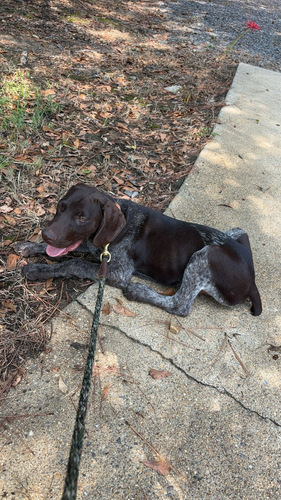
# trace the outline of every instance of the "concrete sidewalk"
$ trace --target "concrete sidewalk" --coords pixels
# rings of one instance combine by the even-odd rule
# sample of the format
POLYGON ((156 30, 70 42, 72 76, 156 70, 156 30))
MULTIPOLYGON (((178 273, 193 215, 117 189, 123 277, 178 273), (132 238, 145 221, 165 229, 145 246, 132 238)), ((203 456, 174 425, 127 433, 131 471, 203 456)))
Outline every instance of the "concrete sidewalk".
MULTIPOLYGON (((259 318, 252 317, 247 304, 231 309, 220 306, 208 297, 197 297, 189 317, 177 319, 159 309, 125 300, 120 291, 107 286, 104 301, 111 304, 110 315, 102 314, 100 332, 101 343, 96 362, 95 389, 89 403, 88 420, 79 479, 78 499, 203 499, 281 499, 281 445, 280 438, 281 416, 281 316, 280 311, 281 223, 280 169, 281 155, 281 74, 244 64, 240 64, 212 140, 201 153, 193 171, 166 212, 181 219, 212 225, 223 230, 239 226, 248 231, 253 251, 258 285, 262 298, 264 311, 259 318), (118 298, 135 316, 124 316, 113 311, 112 306, 117 303, 118 298), (168 371, 170 375, 158 380, 148 375, 151 369, 168 371), (161 454, 163 476, 143 463, 148 461, 154 466, 161 454)), ((8 395, 2 415, 42 415, 7 422, 1 430, 1 455, 0 490, 4 499, 57 499, 61 497, 81 380, 87 352, 84 347, 88 339, 97 288, 94 284, 52 322, 51 352, 27 364, 27 379, 8 395)))

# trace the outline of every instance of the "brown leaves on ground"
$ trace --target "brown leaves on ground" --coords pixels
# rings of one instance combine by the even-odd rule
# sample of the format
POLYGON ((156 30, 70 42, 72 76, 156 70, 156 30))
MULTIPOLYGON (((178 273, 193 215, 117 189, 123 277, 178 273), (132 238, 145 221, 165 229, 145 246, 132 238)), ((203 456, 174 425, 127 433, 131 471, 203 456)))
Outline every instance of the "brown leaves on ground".
POLYGON ((7 271, 11 271, 15 269, 16 269, 17 263, 19 262, 20 258, 20 256, 15 254, 11 254, 13 253, 9 254, 7 258, 6 269, 7 271))
POLYGON ((156 380, 160 380, 167 377, 172 375, 172 373, 168 371, 164 370, 162 370, 150 369, 149 374, 152 378, 156 380))
POLYGON ((144 461, 143 464, 147 467, 152 469, 162 476, 167 476, 170 472, 172 469, 171 465, 167 462, 163 460, 158 460, 152 461, 154 460, 147 460, 149 461, 144 461))
POLYGON ((63 394, 66 394, 68 391, 67 385, 66 385, 61 376, 60 375, 58 383, 59 389, 63 394))
MULTIPOLYGON (((55 2, 49 2, 46 10, 42 2, 32 2, 32 10, 15 0, 0 3, 1 34, 10 40, 0 53, 0 61, 3 77, 1 103, 0 136, 0 168, 2 180, 0 188, 0 231, 4 236, 0 243, 1 261, 0 271, 6 268, 10 271, 3 279, 3 297, 13 302, 17 310, 16 321, 12 309, 5 314, 5 321, 10 340, 14 334, 16 346, 18 332, 22 331, 25 320, 37 322, 39 307, 46 308, 48 317, 53 306, 59 301, 62 308, 85 288, 85 283, 68 280, 60 297, 61 280, 54 280, 44 303, 41 299, 45 285, 35 284, 27 290, 15 266, 17 262, 12 249, 13 242, 30 239, 35 242, 39 237, 40 230, 55 213, 57 201, 70 185, 79 182, 90 183, 119 197, 128 198, 160 210, 164 210, 190 171, 200 151, 208 140, 220 109, 224 104, 224 97, 232 81, 233 67, 217 63, 202 45, 200 52, 181 38, 182 26, 188 24, 188 17, 179 16, 170 23, 166 13, 150 8, 149 3, 131 2, 129 10, 124 4, 108 0, 68 3, 63 0, 58 8, 55 2), (178 83, 182 88, 176 95, 164 88, 178 83), (29 297, 23 305, 23 289, 29 297)), ((12 371, 17 365, 14 355, 9 358, 0 358, 0 375, 7 377, 7 365, 12 371)), ((116 313, 126 316, 136 315, 122 305, 113 308, 116 313)))
POLYGON ((107 302, 102 308, 102 313, 105 315, 109 315, 111 311, 111 307, 109 302, 107 302))
POLYGON ((123 316, 132 317, 136 317, 137 315, 137 314, 131 311, 126 307, 121 304, 114 304, 113 307, 114 312, 123 316))

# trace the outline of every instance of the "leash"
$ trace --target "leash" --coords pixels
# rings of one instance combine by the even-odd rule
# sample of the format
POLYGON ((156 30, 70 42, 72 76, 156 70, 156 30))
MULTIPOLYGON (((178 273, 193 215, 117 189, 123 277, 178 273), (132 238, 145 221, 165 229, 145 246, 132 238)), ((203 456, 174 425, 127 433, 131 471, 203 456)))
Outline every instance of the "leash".
POLYGON ((80 395, 75 424, 70 451, 62 500, 75 500, 76 498, 78 477, 79 473, 79 468, 82 451, 88 400, 91 382, 94 360, 97 336, 101 307, 108 267, 108 263, 112 259, 108 249, 109 244, 106 244, 100 256, 101 264, 98 276, 99 282, 99 286, 94 314, 92 324, 87 361, 85 367, 84 375, 80 395))

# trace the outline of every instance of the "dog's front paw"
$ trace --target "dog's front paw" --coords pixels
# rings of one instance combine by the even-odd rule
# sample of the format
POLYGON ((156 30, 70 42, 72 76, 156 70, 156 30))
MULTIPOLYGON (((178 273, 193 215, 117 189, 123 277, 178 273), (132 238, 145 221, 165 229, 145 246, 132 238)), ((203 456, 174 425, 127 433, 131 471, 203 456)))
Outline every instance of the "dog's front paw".
POLYGON ((29 280, 36 281, 43 281, 52 277, 53 277, 53 266, 47 265, 48 264, 43 264, 29 263, 29 264, 22 267, 22 274, 28 278, 29 280))
POLYGON ((40 252, 42 244, 34 243, 35 242, 30 242, 26 241, 28 242, 20 242, 15 244, 14 247, 15 252, 22 257, 28 257, 33 256, 42 252, 40 252))

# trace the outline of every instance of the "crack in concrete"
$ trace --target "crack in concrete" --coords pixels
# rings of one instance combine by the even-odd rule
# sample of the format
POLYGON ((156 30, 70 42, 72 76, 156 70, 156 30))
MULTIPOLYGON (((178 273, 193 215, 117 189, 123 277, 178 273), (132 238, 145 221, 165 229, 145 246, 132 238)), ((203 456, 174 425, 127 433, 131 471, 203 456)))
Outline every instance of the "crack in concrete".
POLYGON ((185 371, 183 368, 176 364, 172 358, 168 358, 158 351, 159 350, 154 349, 148 344, 137 339, 131 337, 128 333, 116 326, 107 324, 100 323, 100 326, 112 328, 116 330, 122 334, 135 343, 142 346, 148 347, 151 351, 156 353, 164 360, 170 362, 172 366, 173 366, 187 377, 187 378, 200 385, 206 387, 213 389, 222 394, 225 394, 239 405, 245 410, 257 416, 263 420, 268 421, 278 427, 281 427, 281 423, 277 422, 272 418, 268 416, 261 415, 259 412, 244 405, 241 401, 225 388, 221 387, 199 380, 185 371))
MULTIPOLYGON (((262 415, 257 411, 246 406, 236 397, 230 392, 226 389, 200 380, 186 372, 183 368, 176 364, 172 358, 168 358, 158 351, 159 350, 154 349, 148 344, 132 337, 126 332, 117 326, 103 323, 100 323, 100 327, 101 326, 114 329, 122 334, 132 341, 139 345, 147 347, 153 352, 157 353, 162 359, 171 363, 171 365, 181 372, 189 379, 193 381, 202 386, 214 389, 221 394, 225 394, 239 405, 245 410, 257 416, 263 420, 268 421, 278 427, 281 427, 281 423, 278 422, 271 417, 262 415)), ((93 314, 91 310, 86 306, 78 300, 76 300, 84 309, 93 314)))

